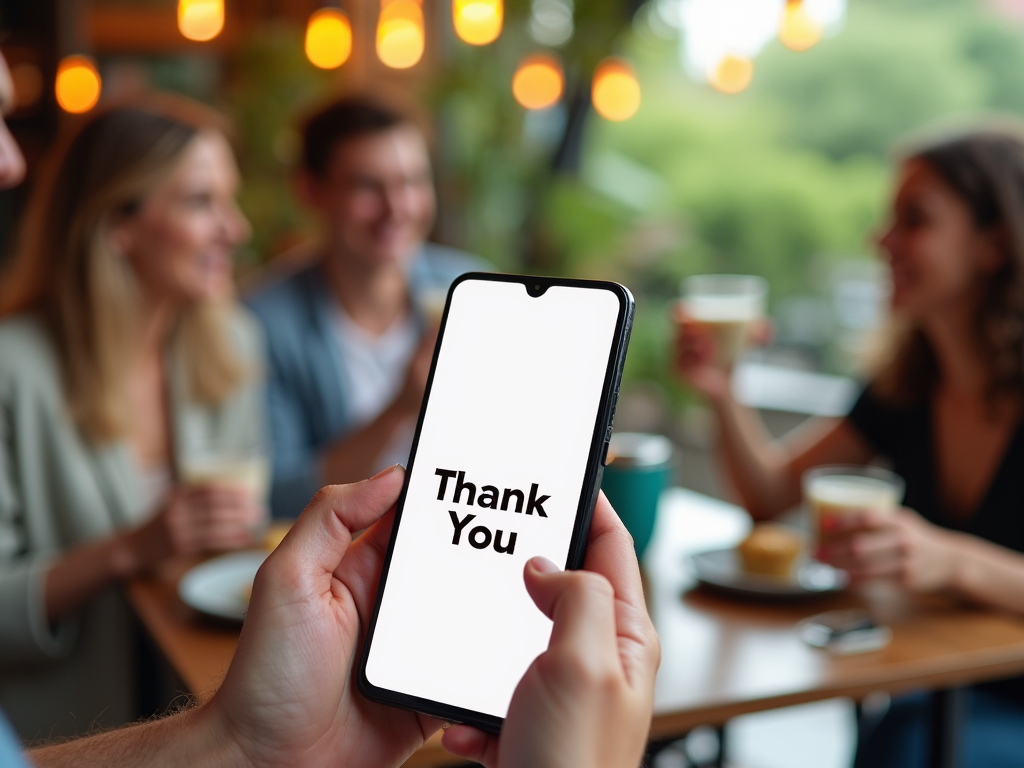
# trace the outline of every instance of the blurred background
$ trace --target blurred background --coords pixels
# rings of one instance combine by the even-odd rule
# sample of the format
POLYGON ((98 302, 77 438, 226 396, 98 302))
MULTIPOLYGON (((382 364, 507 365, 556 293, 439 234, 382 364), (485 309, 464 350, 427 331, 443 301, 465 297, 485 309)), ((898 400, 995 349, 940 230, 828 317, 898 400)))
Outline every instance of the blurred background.
POLYGON ((151 86, 178 91, 219 107, 232 116, 244 184, 241 201, 255 235, 237 261, 241 278, 313 234, 288 185, 298 117, 343 89, 377 87, 413 94, 434 122, 434 153, 441 210, 433 240, 484 255, 500 269, 620 280, 636 294, 638 310, 618 427, 668 432, 683 449, 684 484, 717 495, 723 494, 704 456, 708 419, 691 397, 668 380, 668 302, 678 295, 680 278, 702 272, 746 272, 767 277, 776 338, 740 372, 738 387, 747 403, 761 407, 780 431, 809 413, 844 413, 854 389, 843 377, 856 374, 859 353, 886 297, 871 242, 885 210, 891 151, 897 139, 924 125, 997 111, 1024 114, 1024 2, 1009 0, 510 0, 383 0, 362 0, 331 3, 303 0, 3 0, 0 24, 18 95, 10 125, 29 158, 29 184, 0 195, 0 232, 11 233, 36 169, 61 124, 100 104, 151 86))
MULTIPOLYGON (((61 128, 101 105, 152 87, 181 92, 231 115, 242 178, 241 204, 255 232, 236 262, 240 281, 316 234, 290 190, 300 117, 343 91, 376 88, 411 95, 430 117, 440 212, 432 240, 484 256, 500 270, 618 280, 637 298, 637 316, 615 427, 668 434, 678 447, 677 484, 727 498, 710 456, 711 419, 697 399, 674 382, 668 370, 673 328, 667 311, 685 276, 713 272, 756 273, 769 281, 773 342, 746 358, 735 381, 740 400, 760 409, 773 433, 783 433, 811 415, 844 415, 855 395, 859 361, 886 305, 887 286, 872 241, 886 214, 893 152, 899 139, 922 128, 997 112, 1024 116, 1024 0, 390 0, 0 0, 0 44, 12 70, 17 100, 8 122, 29 161, 28 183, 0 194, 0 263, 9 257, 17 221, 43 158, 61 128)), ((853 739, 849 703, 826 703, 733 720, 730 735, 739 763, 773 767, 845 765, 853 739)))

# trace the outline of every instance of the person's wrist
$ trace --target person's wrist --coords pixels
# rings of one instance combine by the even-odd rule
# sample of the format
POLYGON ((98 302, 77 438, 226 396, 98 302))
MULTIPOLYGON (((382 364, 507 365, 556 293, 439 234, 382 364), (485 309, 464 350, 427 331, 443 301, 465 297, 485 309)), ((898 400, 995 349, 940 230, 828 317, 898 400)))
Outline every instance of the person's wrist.
POLYGON ((137 575, 141 570, 144 559, 140 551, 140 532, 138 528, 127 532, 115 535, 111 540, 109 545, 110 549, 107 559, 115 579, 121 580, 131 578, 137 575))
POLYGON ((219 768, 249 767, 254 765, 236 734, 229 724, 229 720, 214 696, 213 700, 184 714, 181 735, 190 745, 190 750, 195 766, 215 766, 219 768))
POLYGON ((721 373, 723 381, 722 386, 709 389, 705 394, 710 405, 715 412, 717 416, 722 417, 732 408, 737 404, 732 393, 732 370, 722 369, 721 373))
POLYGON ((940 554, 946 564, 943 583, 938 587, 965 596, 971 594, 974 577, 974 555, 968 538, 959 533, 942 531, 940 534, 945 552, 940 554))

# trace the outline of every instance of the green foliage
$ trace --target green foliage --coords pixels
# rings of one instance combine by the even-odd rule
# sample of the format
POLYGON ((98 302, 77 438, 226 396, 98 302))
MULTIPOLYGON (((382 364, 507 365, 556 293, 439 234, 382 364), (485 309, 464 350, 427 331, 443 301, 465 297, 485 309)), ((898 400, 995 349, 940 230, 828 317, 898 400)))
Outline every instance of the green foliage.
POLYGON ((792 298, 825 293, 828 265, 842 259, 871 258, 871 237, 884 220, 890 174, 888 155, 898 138, 936 120, 968 117, 998 110, 1024 114, 1024 44, 1021 33, 971 0, 852 0, 844 30, 802 55, 772 44, 757 61, 754 87, 739 96, 723 96, 685 79, 674 47, 636 36, 627 42, 629 52, 638 65, 645 98, 640 113, 623 125, 592 118, 588 131, 584 165, 622 167, 618 189, 584 169, 583 179, 557 179, 543 187, 537 199, 540 239, 555 257, 552 269, 572 274, 621 280, 633 289, 640 307, 626 378, 661 380, 674 398, 681 394, 668 383, 666 364, 670 331, 665 305, 677 295, 680 277, 701 272, 759 273, 770 281, 773 306, 792 298), (629 200, 629 177, 649 176, 642 186, 657 192, 629 200))
MULTIPOLYGON (((1024 47, 1021 30, 994 15, 981 0, 850 0, 846 27, 808 52, 798 54, 772 43, 757 60, 754 83, 746 93, 728 97, 689 80, 680 67, 678 45, 629 26, 626 0, 576 0, 575 36, 557 52, 566 64, 568 95, 587 89, 592 68, 605 54, 626 53, 637 63, 644 103, 635 118, 617 125, 591 115, 586 130, 582 174, 555 176, 549 168, 565 108, 528 116, 513 100, 509 87, 518 59, 537 47, 526 34, 530 0, 507 0, 505 30, 497 43, 477 49, 450 39, 444 66, 426 96, 438 119, 438 180, 442 204, 439 232, 442 240, 484 255, 500 267, 614 279, 627 283, 638 298, 638 317, 626 378, 668 381, 665 369, 670 330, 665 309, 685 275, 714 271, 751 272, 769 278, 774 308, 791 298, 824 295, 823 274, 839 259, 871 258, 871 236, 884 220, 890 173, 888 155, 898 138, 933 121, 1000 111, 1024 115, 1024 47)), ((262 30, 231 63, 229 101, 240 126, 244 208, 255 226, 254 252, 265 256, 278 251, 308 226, 287 190, 286 167, 295 140, 290 128, 296 112, 337 87, 339 75, 317 72, 302 56, 301 29, 262 30)))
POLYGON ((963 3, 926 12, 918 6, 861 0, 850 4, 848 22, 840 34, 803 54, 794 54, 775 43, 758 61, 758 74, 750 96, 774 104, 784 116, 784 132, 790 143, 823 152, 831 158, 840 159, 863 153, 883 158, 899 136, 939 117, 968 113, 984 105, 988 91, 985 72, 965 55, 965 30, 975 15, 967 13, 963 3))
POLYGON ((302 29, 277 25, 256 30, 236 52, 230 64, 234 77, 230 79, 227 94, 228 107, 236 123, 239 164, 244 183, 240 195, 240 204, 253 226, 253 238, 246 252, 242 254, 240 267, 244 271, 297 243, 310 231, 310 223, 290 191, 289 171, 299 144, 294 124, 302 113, 337 88, 338 73, 326 74, 307 62, 304 54, 302 29))

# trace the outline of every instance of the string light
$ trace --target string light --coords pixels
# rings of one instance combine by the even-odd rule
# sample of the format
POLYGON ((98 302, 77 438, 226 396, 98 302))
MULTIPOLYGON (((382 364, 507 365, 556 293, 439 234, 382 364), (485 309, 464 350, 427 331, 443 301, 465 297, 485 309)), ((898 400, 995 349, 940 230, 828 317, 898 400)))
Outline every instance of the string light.
POLYGON ((225 17, 224 4, 223 0, 178 0, 178 26, 183 36, 191 40, 203 42, 215 38, 223 29, 225 17))
POLYGON ((596 111, 606 119, 614 121, 624 121, 632 117, 638 111, 641 101, 641 89, 633 68, 626 60, 619 58, 607 58, 598 65, 592 81, 592 102, 596 111))
POLYGON ((23 62, 12 66, 11 75, 14 87, 15 105, 18 110, 32 107, 39 101, 44 89, 44 80, 41 70, 36 64, 29 62, 23 62))
POLYGON ((378 20, 376 46, 378 56, 383 63, 391 68, 402 69, 414 66, 422 57, 425 46, 424 17, 420 4, 414 0, 382 0, 382 9, 378 20))
POLYGON ((79 55, 70 55, 61 60, 58 67, 55 86, 55 94, 60 107, 70 113, 83 113, 89 111, 98 101, 101 90, 101 78, 92 59, 79 55))
POLYGON ((713 87, 724 93, 733 94, 741 92, 747 88, 752 80, 754 68, 753 63, 749 58, 733 55, 727 55, 709 72, 709 80, 713 87))
POLYGON ((787 0, 779 29, 779 38, 784 45, 794 51, 804 51, 812 47, 820 41, 824 32, 822 24, 811 15, 804 0, 787 0))
POLYGON ((456 33, 460 39, 469 44, 480 46, 488 44, 497 39, 501 32, 503 21, 503 0, 453 0, 453 20, 456 33))
POLYGON ((521 60, 513 77, 512 90, 516 101, 525 108, 531 110, 539 110, 551 107, 560 100, 564 87, 564 76, 561 64, 555 57, 547 54, 532 54, 521 60))
POLYGON ((305 39, 305 52, 310 62, 321 69, 334 69, 345 63, 351 54, 352 48, 352 29, 348 18, 341 10, 334 8, 322 8, 311 15, 308 22, 305 39))

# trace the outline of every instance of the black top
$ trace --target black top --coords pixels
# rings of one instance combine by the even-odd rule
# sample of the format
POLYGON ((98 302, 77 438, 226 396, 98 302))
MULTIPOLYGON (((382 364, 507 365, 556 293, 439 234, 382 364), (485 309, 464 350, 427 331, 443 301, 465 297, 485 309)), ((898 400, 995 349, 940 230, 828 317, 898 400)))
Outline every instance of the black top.
MULTIPOLYGON (((936 525, 965 532, 1019 552, 1024 552, 1024 421, 1017 426, 992 480, 976 509, 968 516, 954 517, 944 508, 939 492, 932 412, 928 401, 912 407, 900 408, 885 404, 866 389, 861 394, 847 418, 877 454, 891 462, 892 468, 906 483, 905 505, 936 525)), ((1024 703, 1024 676, 980 686, 1024 703)))
POLYGON ((1017 551, 1024 552, 1024 429, 1024 423, 1017 426, 991 483, 984 493, 978 506, 969 516, 954 517, 944 507, 939 494, 938 473, 934 448, 934 431, 930 403, 926 402, 910 408, 900 408, 884 404, 867 389, 859 397, 848 417, 849 421, 866 440, 876 453, 890 461, 894 472, 906 482, 905 506, 914 510, 934 524, 968 533, 1017 551))

